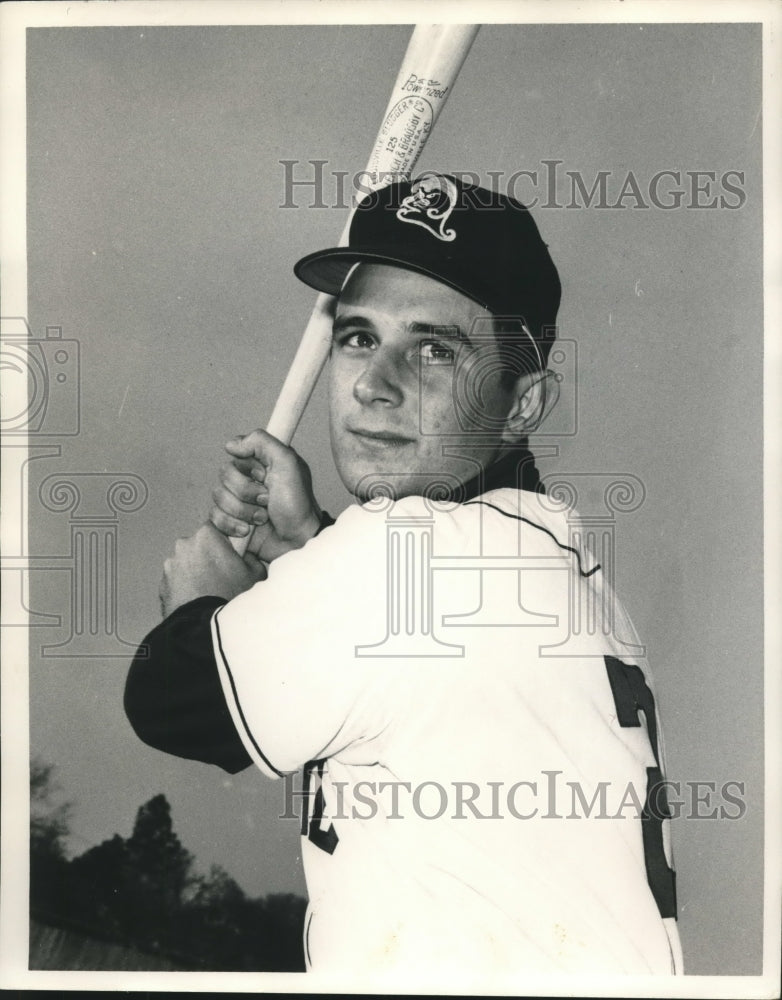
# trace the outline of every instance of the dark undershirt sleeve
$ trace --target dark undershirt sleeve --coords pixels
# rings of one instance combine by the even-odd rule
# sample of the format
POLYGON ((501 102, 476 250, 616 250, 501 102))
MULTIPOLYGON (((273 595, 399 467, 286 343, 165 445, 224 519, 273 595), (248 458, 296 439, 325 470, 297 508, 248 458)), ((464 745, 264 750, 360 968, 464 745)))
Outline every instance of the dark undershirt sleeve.
POLYGON ((322 511, 321 514, 319 527, 315 534, 318 535, 326 528, 331 526, 336 523, 335 519, 325 511, 322 511))
MULTIPOLYGON (((253 764, 236 730, 223 694, 213 650, 211 620, 215 610, 227 603, 223 598, 209 596, 196 599, 177 609, 146 636, 130 667, 124 694, 125 712, 137 736, 146 744, 173 755, 216 765, 233 775, 253 764)), ((317 535, 335 521, 323 510, 317 535)))
POLYGON ((233 775, 252 763, 234 726, 223 694, 213 650, 210 623, 215 610, 227 602, 219 597, 202 597, 178 608, 145 638, 131 665, 126 683, 124 699, 125 712, 137 736, 150 746, 176 756, 216 765, 233 775))

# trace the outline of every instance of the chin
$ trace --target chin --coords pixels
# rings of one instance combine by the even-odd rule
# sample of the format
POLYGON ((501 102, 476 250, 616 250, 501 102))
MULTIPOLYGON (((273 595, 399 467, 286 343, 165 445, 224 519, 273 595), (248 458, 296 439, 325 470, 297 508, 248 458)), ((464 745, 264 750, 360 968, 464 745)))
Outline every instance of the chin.
POLYGON ((443 469, 443 460, 438 456, 417 456, 417 462, 406 465, 399 458, 396 464, 392 461, 368 461, 360 455, 334 455, 337 471, 346 490, 362 504, 383 495, 397 501, 408 496, 424 496, 436 500, 446 500, 459 493, 461 487, 481 471, 481 464, 472 460, 448 463, 443 469))
POLYGON ((406 482, 406 478, 403 474, 364 469, 360 471, 353 470, 347 475, 340 473, 343 485, 359 502, 364 503, 378 497, 383 496, 396 500, 416 492, 413 484, 406 482))
POLYGON ((388 497, 396 501, 409 496, 423 496, 436 501, 447 501, 459 494, 460 489, 464 484, 466 478, 443 471, 435 473, 403 471, 398 472, 371 470, 363 470, 361 474, 341 477, 346 488, 359 502, 364 503, 380 497, 388 497))

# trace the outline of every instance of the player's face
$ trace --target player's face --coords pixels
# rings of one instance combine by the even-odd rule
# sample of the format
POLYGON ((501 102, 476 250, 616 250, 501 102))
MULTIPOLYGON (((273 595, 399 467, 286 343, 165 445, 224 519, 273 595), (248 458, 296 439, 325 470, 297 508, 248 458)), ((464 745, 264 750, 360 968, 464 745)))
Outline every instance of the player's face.
POLYGON ((348 491, 365 500, 375 484, 387 483, 396 497, 422 493, 436 483, 465 483, 493 461, 501 446, 502 426, 515 397, 502 380, 497 345, 487 333, 489 314, 469 298, 424 275, 385 265, 367 264, 355 268, 339 298, 335 316, 329 375, 331 444, 337 469, 348 491), (477 398, 480 404, 479 423, 472 418, 477 398))

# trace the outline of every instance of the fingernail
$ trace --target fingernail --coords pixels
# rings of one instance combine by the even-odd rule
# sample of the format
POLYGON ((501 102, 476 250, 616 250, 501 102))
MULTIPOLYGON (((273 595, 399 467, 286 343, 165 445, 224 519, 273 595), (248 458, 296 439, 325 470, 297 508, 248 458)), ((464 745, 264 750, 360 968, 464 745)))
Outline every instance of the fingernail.
POLYGON ((264 524, 267 518, 265 511, 259 511, 253 515, 253 519, 254 523, 259 524, 264 524))
POLYGON ((260 504, 264 504, 267 499, 267 494, 263 493, 259 493, 256 498, 256 503, 260 504))
POLYGON ((238 534, 243 536, 248 534, 250 530, 250 526, 246 524, 240 524, 237 529, 238 534))

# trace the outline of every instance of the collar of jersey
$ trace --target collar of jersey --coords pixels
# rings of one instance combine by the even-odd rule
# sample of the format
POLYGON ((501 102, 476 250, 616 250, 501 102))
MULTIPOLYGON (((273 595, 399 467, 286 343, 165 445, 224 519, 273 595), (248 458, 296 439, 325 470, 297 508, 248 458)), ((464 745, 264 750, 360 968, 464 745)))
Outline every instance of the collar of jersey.
POLYGON ((545 493, 532 453, 524 445, 510 451, 482 473, 477 475, 465 484, 461 502, 474 499, 484 493, 494 490, 505 488, 526 490, 532 492, 545 493))

